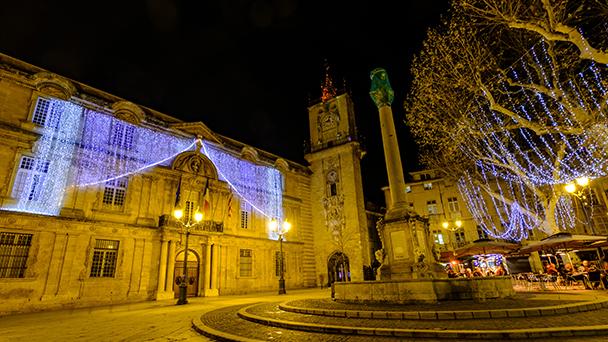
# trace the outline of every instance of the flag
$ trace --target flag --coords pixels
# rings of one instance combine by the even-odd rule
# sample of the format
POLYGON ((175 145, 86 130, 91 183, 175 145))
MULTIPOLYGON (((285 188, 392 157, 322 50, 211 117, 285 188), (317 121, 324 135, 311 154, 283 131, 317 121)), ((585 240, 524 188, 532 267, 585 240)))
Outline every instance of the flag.
POLYGON ((230 189, 230 192, 228 200, 228 217, 230 218, 232 215, 232 202, 233 198, 232 189, 230 189))
POLYGON ((176 195, 175 208, 177 208, 178 207, 181 200, 181 188, 182 178, 180 175, 180 180, 178 184, 176 195))
POLYGON ((209 179, 207 179, 207 180, 204 191, 203 198, 203 213, 207 211, 208 210, 210 206, 209 195, 209 188, 208 190, 209 183, 209 179))

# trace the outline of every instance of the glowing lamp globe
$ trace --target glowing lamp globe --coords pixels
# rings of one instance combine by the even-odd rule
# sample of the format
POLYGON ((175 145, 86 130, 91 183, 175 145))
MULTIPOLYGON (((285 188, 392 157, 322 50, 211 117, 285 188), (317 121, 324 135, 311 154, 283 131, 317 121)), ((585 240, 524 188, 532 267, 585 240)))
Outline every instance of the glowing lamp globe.
POLYGON ((580 185, 581 186, 587 186, 589 182, 589 179, 586 177, 582 177, 575 180, 578 182, 576 183, 580 185))
POLYGON ((173 214, 174 214, 174 217, 179 220, 183 215, 183 211, 180 209, 176 209, 173 214))
POLYGON ((277 222, 274 218, 269 222, 269 226, 272 231, 276 231, 277 226, 277 222))
POLYGON ((575 190, 575 185, 573 184, 569 184, 565 186, 565 190, 570 193, 573 193, 575 190))
POLYGON ((203 214, 199 212, 196 212, 195 215, 195 219, 198 223, 199 222, 202 220, 203 216, 203 214))
POLYGON ((284 221, 283 226, 283 231, 286 232, 291 228, 291 224, 287 221, 284 221))

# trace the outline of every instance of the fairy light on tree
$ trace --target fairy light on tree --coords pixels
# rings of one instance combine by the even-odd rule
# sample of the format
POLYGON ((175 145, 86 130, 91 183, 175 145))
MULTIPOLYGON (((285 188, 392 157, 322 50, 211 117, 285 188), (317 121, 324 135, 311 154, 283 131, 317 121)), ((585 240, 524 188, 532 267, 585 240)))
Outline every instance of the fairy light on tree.
MULTIPOLYGON (((414 80, 411 95, 406 102, 407 120, 424 152, 421 159, 428 167, 445 171, 446 177, 456 177, 462 195, 477 224, 492 237, 518 240, 527 237, 530 229, 537 228, 550 235, 575 226, 573 201, 565 192, 564 185, 580 177, 596 178, 605 175, 608 169, 607 84, 608 71, 605 60, 607 39, 594 39, 592 51, 581 29, 571 25, 586 25, 586 18, 593 17, 593 9, 587 8, 570 16, 566 12, 571 9, 557 4, 532 0, 485 8, 490 2, 464 0, 455 2, 452 18, 441 27, 430 31, 424 49, 414 62, 414 80), (558 32, 541 32, 540 27, 557 28, 558 32), (540 9, 532 14, 528 11, 532 3, 540 9), (593 54, 582 53, 583 47, 593 54)), ((608 38, 607 31, 596 31, 597 37, 608 38)), ((495 4, 507 4, 505 0, 495 0, 495 4)))

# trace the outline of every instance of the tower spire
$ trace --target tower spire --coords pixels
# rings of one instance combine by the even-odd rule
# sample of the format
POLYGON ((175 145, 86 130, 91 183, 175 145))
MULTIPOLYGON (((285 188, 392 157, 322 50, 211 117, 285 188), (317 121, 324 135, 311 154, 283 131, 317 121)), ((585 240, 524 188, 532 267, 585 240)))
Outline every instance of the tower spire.
POLYGON ((322 88, 322 95, 321 100, 324 102, 336 96, 336 89, 333 84, 332 78, 329 75, 329 67, 330 67, 328 62, 326 58, 325 61, 324 65, 325 69, 325 79, 324 83, 321 88, 322 88))

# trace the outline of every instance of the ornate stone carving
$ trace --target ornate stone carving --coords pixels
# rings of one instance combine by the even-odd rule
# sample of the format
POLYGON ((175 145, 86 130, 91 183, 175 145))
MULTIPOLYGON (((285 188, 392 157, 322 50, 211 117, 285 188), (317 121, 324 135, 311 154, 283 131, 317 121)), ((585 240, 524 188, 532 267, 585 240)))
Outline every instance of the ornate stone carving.
POLYGON ((114 116, 117 118, 131 123, 137 125, 143 120, 145 119, 145 114, 143 110, 138 106, 131 102, 127 101, 120 101, 113 103, 112 108, 115 112, 114 116))
POLYGON ((67 101, 73 96, 78 94, 76 87, 67 79, 58 75, 52 73, 46 72, 40 72, 33 75, 33 79, 35 86, 37 90, 43 93, 59 99, 67 101))
POLYGON ((188 151, 181 154, 176 157, 173 163, 172 167, 174 170, 178 170, 185 171, 199 175, 202 175, 211 178, 216 179, 218 178, 216 169, 212 162, 204 155, 199 152, 192 151, 188 151))
POLYGON ((325 222, 327 230, 332 233, 337 231, 338 232, 345 226, 344 203, 344 195, 334 196, 327 198, 323 198, 323 204, 325 211, 325 222))

